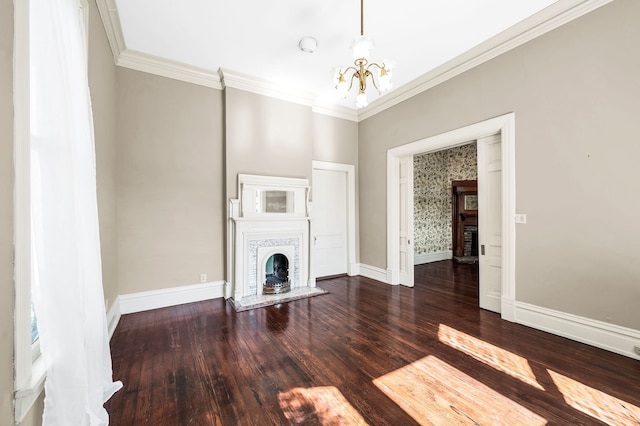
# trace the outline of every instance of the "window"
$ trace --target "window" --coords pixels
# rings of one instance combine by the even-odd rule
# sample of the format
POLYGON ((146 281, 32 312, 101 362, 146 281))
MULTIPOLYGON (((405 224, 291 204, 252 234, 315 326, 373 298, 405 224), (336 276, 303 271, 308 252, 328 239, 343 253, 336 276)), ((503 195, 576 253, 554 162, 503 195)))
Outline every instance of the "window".
MULTIPOLYGON (((31 290, 32 272, 30 206, 31 202, 30 179, 31 166, 30 145, 31 130, 30 121, 30 99, 31 95, 30 72, 30 1, 14 2, 14 121, 14 154, 15 174, 14 235, 15 265, 14 270, 15 292, 14 354, 15 362, 15 418, 16 424, 22 420, 44 388, 45 366, 40 354, 37 327, 37 319, 33 310, 31 290)), ((86 0, 79 0, 85 19, 85 26, 88 21, 88 4, 86 0)))

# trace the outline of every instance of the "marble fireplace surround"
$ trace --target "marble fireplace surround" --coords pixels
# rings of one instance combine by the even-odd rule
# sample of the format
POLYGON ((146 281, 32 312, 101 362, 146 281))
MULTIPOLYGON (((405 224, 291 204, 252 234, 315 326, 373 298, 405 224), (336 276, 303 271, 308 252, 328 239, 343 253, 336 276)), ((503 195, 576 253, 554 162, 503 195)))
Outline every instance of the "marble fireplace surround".
POLYGON ((240 174, 238 178, 239 198, 229 200, 229 215, 228 244, 229 248, 227 290, 226 295, 237 311, 247 310, 325 293, 322 289, 317 288, 311 273, 311 258, 310 241, 311 225, 308 202, 309 185, 307 179, 287 178, 240 174), (285 254, 289 265, 288 275, 292 289, 287 293, 263 295, 262 288, 266 278, 266 264, 269 257, 277 253, 285 254))

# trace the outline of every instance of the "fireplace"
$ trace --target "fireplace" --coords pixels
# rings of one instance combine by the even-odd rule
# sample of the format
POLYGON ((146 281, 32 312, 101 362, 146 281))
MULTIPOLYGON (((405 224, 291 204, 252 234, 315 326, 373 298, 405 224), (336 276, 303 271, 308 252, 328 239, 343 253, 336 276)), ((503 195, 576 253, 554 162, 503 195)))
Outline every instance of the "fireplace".
POLYGON ((226 297, 232 299, 235 306, 278 295, 304 292, 315 287, 315 281, 310 274, 310 221, 308 203, 308 179, 247 175, 240 174, 238 178, 239 199, 229 200, 228 257, 226 297))
POLYGON ((277 294, 289 292, 291 288, 291 283, 289 279, 289 262, 287 256, 281 253, 276 253, 269 256, 266 261, 264 271, 265 278, 261 280, 262 284, 262 294, 277 294))

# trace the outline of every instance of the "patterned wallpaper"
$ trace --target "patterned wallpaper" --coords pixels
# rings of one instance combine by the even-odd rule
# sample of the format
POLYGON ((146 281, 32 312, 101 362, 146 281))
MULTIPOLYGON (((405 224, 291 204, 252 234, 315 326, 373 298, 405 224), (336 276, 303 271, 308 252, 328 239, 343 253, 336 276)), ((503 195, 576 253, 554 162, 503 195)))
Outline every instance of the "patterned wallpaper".
POLYGON ((435 253, 452 250, 451 219, 451 180, 477 180, 477 156, 476 143, 474 142, 466 145, 433 153, 414 156, 414 254, 435 253))

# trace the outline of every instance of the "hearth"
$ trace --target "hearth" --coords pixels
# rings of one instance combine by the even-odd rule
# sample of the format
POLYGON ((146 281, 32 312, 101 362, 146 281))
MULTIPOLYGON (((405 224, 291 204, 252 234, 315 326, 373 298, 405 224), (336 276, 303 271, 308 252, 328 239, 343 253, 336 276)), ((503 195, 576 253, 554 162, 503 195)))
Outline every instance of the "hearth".
POLYGON ((229 223, 228 238, 229 252, 226 297, 233 299, 234 306, 245 306, 248 302, 257 300, 261 303, 263 298, 290 292, 297 296, 315 288, 315 281, 310 274, 310 220, 308 202, 308 179, 247 175, 240 174, 238 178, 239 198, 229 200, 229 223))

